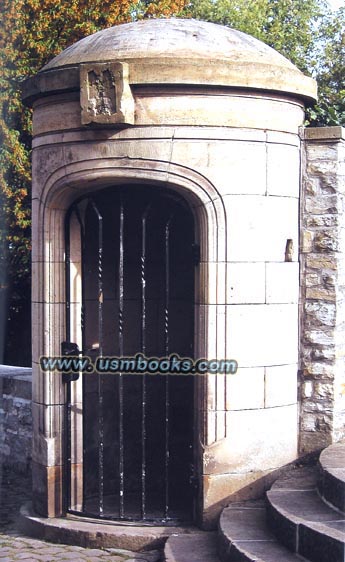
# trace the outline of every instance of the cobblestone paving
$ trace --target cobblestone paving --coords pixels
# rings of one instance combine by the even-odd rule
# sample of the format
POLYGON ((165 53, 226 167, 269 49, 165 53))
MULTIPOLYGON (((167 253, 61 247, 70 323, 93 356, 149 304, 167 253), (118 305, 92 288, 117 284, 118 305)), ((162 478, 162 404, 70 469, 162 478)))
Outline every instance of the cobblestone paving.
POLYGON ((32 562, 36 561, 47 562, 73 561, 78 562, 157 562, 162 560, 160 552, 156 551, 137 553, 126 550, 110 548, 102 550, 98 549, 89 549, 76 546, 63 545, 50 543, 25 536, 18 530, 17 518, 20 507, 26 501, 30 499, 31 480, 27 477, 17 475, 0 467, 0 562, 11 562, 15 561, 32 562))

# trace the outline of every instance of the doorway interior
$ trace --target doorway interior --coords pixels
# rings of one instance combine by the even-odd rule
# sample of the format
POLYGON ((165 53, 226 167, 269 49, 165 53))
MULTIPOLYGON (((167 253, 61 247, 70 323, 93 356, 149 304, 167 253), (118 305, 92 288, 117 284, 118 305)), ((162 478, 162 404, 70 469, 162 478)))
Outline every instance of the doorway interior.
MULTIPOLYGON (((194 358, 194 310, 195 240, 194 217, 186 201, 177 193, 157 186, 127 185, 106 188, 84 196, 72 204, 66 218, 66 339, 69 343, 77 338, 82 345, 82 355, 92 357, 133 357, 139 353, 147 357, 165 358, 172 354, 194 358), (71 271, 76 240, 80 247, 80 285, 74 283, 71 271), (76 334, 71 317, 75 302, 80 302, 80 334, 76 334), (81 296, 75 294, 75 285, 80 286, 81 296)), ((158 524, 192 520, 195 500, 194 393, 194 375, 105 373, 82 373, 77 383, 68 382, 66 415, 67 433, 66 455, 67 463, 66 507, 69 512, 119 521, 158 524), (82 442, 81 470, 73 471, 73 451, 82 442), (73 404, 72 384, 78 384, 82 403, 73 404), (75 422, 77 409, 80 415, 79 424, 75 422), (77 500, 72 492, 77 487, 77 500), (73 480, 77 475, 79 480, 76 485, 73 480)))

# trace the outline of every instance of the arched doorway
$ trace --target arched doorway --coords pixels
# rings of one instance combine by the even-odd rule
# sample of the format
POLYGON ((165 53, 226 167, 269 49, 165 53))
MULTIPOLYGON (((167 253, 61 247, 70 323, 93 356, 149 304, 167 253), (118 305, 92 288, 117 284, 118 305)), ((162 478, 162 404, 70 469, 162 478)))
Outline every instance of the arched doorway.
POLYGON ((84 356, 90 357, 108 372, 82 373, 77 382, 67 382, 66 505, 67 511, 109 519, 158 523, 193 519, 194 433, 194 375, 170 374, 165 361, 163 374, 139 373, 135 367, 131 373, 125 372, 121 358, 131 361, 136 355, 159 358, 172 356, 193 357, 194 323, 194 272, 196 256, 193 215, 183 198, 170 190, 147 186, 128 185, 90 193, 74 203, 66 215, 66 341, 72 342, 77 340, 84 356))

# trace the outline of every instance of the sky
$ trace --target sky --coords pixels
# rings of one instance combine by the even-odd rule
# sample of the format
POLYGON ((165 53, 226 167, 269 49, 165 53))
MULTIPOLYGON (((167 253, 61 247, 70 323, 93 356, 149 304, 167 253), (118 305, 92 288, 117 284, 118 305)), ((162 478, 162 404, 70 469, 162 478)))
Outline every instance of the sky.
POLYGON ((328 2, 333 10, 335 10, 343 6, 345 6, 345 0, 328 0, 328 2))

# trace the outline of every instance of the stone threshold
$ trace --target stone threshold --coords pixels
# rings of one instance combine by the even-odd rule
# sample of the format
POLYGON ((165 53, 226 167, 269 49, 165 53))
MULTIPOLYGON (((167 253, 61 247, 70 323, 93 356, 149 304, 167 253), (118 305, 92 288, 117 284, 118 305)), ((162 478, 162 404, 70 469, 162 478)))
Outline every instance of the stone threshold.
POLYGON ((162 548, 169 537, 182 534, 201 535, 205 533, 194 526, 183 526, 175 527, 128 525, 112 523, 112 522, 73 516, 74 517, 45 518, 34 513, 31 502, 23 505, 20 511, 19 524, 22 532, 31 536, 56 543, 60 543, 91 548, 114 548, 127 549, 135 552, 162 548))

